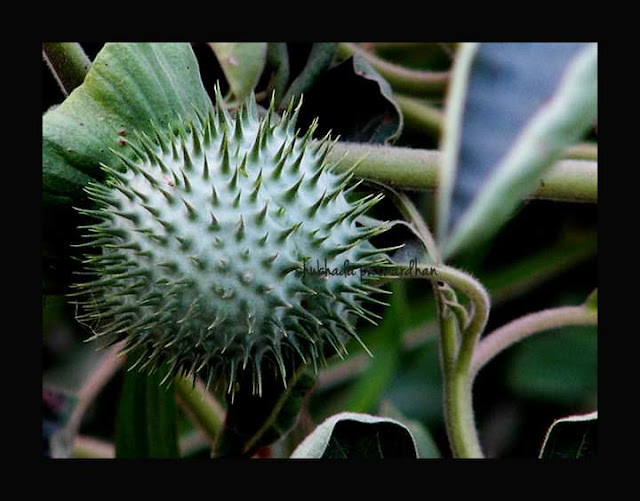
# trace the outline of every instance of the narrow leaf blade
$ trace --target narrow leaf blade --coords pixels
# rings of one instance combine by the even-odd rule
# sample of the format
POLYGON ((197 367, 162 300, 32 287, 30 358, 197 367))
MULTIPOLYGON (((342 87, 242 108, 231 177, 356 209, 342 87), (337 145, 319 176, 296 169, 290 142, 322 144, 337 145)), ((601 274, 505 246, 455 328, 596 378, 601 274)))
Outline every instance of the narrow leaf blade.
POLYGON ((138 372, 134 370, 126 373, 116 419, 116 434, 115 449, 117 458, 179 458, 177 438, 177 413, 174 385, 168 386, 159 386, 166 373, 162 369, 151 375, 138 372))
POLYGON ((250 380, 240 385, 241 390, 234 395, 233 399, 229 398, 227 413, 224 426, 216 444, 215 457, 250 457, 260 448, 271 444, 287 433, 294 425, 300 412, 304 398, 315 384, 316 377, 310 369, 303 366, 289 378, 286 389, 280 380, 263 378, 262 396, 255 395, 250 390, 242 391, 242 388, 251 388, 250 380))

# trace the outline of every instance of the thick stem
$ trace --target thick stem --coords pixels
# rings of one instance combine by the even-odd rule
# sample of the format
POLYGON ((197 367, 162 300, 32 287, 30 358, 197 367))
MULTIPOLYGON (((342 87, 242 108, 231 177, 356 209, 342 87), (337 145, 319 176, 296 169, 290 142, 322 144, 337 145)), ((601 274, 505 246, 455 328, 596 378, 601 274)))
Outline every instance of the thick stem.
POLYGON ((507 348, 529 336, 552 329, 572 325, 597 325, 597 312, 582 306, 562 307, 544 310, 521 317, 495 330, 483 338, 474 353, 471 366, 472 377, 494 357, 507 348))
POLYGON ((66 42, 64 43, 43 43, 43 56, 47 64, 52 72, 65 96, 69 95, 71 91, 80 85, 83 81, 91 65, 91 61, 85 53, 79 43, 66 42))
POLYGON ((206 389, 204 383, 198 379, 194 385, 192 379, 179 376, 175 379, 177 395, 180 403, 190 416, 195 424, 201 429, 208 439, 212 447, 223 425, 224 419, 224 411, 221 406, 206 389))
MULTIPOLYGON (((442 153, 436 150, 429 150, 345 142, 337 142, 328 156, 328 160, 335 162, 344 159, 338 168, 347 169, 360 160, 354 174, 358 177, 376 181, 400 188, 414 190, 432 190, 438 188, 439 172, 442 161, 442 153)), ((597 180, 598 174, 597 162, 580 160, 560 160, 550 167, 538 181, 537 188, 528 198, 576 202, 597 202, 598 196, 597 180)))
POLYGON ((438 72, 411 70, 383 60, 364 49, 352 43, 340 43, 338 46, 338 57, 344 59, 354 55, 360 56, 367 60, 376 71, 384 78, 388 81, 395 91, 401 92, 413 95, 426 96, 443 96, 449 81, 450 75, 448 71, 438 72))

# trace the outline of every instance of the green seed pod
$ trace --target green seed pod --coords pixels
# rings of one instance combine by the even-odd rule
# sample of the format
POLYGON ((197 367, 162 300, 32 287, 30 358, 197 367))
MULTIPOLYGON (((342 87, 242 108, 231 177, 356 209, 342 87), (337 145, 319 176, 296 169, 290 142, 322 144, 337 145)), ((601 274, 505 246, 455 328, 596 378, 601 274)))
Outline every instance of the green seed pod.
POLYGON ((77 285, 83 312, 78 319, 92 325, 97 337, 110 344, 126 339, 125 351, 142 353, 136 366, 149 371, 167 363, 170 377, 177 374, 198 374, 209 383, 222 383, 233 393, 240 375, 247 370, 255 393, 261 393, 263 376, 273 372, 286 383, 288 367, 300 360, 318 366, 331 351, 343 356, 348 338, 359 339, 354 329, 357 317, 372 320, 373 315, 360 305, 375 290, 358 270, 385 260, 383 252, 373 247, 368 239, 388 228, 384 223, 363 225, 356 218, 382 198, 374 195, 353 203, 344 194, 351 175, 338 172, 325 160, 332 145, 328 137, 318 143, 310 141, 316 126, 315 122, 302 138, 293 131, 299 108, 289 107, 278 120, 272 109, 261 119, 253 97, 233 116, 219 106, 197 121, 185 123, 175 131, 154 130, 153 139, 144 134, 127 141, 138 155, 133 160, 117 152, 121 166, 104 166, 107 182, 86 187, 97 208, 81 211, 99 220, 87 229, 90 241, 83 245, 99 247, 101 253, 85 258, 86 269, 96 279, 77 285))

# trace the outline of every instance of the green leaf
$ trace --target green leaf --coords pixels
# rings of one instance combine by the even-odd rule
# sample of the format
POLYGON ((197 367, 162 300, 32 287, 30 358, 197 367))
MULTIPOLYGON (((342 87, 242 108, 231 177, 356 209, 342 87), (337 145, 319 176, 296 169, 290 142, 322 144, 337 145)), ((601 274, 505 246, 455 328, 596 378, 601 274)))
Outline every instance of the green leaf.
POLYGON ((418 455, 416 456, 421 459, 434 459, 442 457, 440 452, 433 438, 429 432, 419 421, 408 419, 401 413, 389 402, 385 402, 382 407, 382 416, 394 419, 403 424, 410 430, 415 442, 418 455))
POLYGON ((596 456, 597 452, 597 425, 598 411, 588 414, 571 416, 556 420, 551 426, 546 435, 540 454, 540 459, 582 459, 596 456))
POLYGON ((445 119, 445 136, 440 188, 438 194, 438 237, 446 258, 473 244, 490 238, 513 213, 520 201, 535 191, 542 175, 562 154, 565 149, 579 139, 592 125, 597 116, 597 44, 569 43, 488 43, 484 44, 465 44, 454 67, 454 76, 445 119))
POLYGON ((306 64, 300 74, 294 79, 281 102, 282 107, 288 106, 291 100, 297 101, 301 95, 305 94, 315 83, 317 80, 329 67, 334 58, 338 43, 330 42, 332 43, 314 43, 311 48, 306 64))
POLYGON ((221 66, 236 102, 241 103, 254 91, 266 64, 268 43, 264 42, 213 42, 208 44, 214 52, 221 66))
POLYGON ((278 107, 281 101, 288 83, 290 70, 289 61, 289 57, 286 43, 282 42, 270 42, 268 46, 267 59, 267 63, 274 71, 273 77, 274 102, 274 106, 278 107))
POLYGON ((125 142, 136 131, 151 133, 151 119, 160 127, 176 126, 179 116, 187 119, 193 116, 195 108, 205 114, 211 107, 211 102, 200 78, 198 65, 190 45, 186 43, 107 43, 97 55, 83 83, 73 91, 63 103, 45 113, 42 120, 42 186, 45 211, 43 224, 44 260, 44 285, 49 292, 63 291, 68 282, 73 263, 69 245, 75 242, 79 216, 70 206, 81 206, 86 200, 83 189, 88 182, 102 179, 103 174, 99 163, 111 164, 116 158, 110 147, 130 155, 131 149, 125 142))
POLYGON ((177 437, 177 413, 175 395, 175 387, 172 383, 169 387, 160 384, 166 374, 166 369, 158 371, 151 375, 144 374, 135 370, 126 372, 120 401, 116 418, 116 432, 115 449, 117 458, 175 458, 179 457, 177 437))
POLYGON ((324 421, 309 435, 302 441, 292 454, 291 458, 326 459, 356 459, 417 458, 416 444, 409 429, 404 425, 393 419, 355 413, 344 412, 333 416, 324 421))
POLYGON ((399 281, 393 281, 390 286, 393 293, 390 300, 390 305, 385 311, 384 321, 374 330, 371 336, 367 336, 367 346, 374 355, 368 367, 351 388, 343 409, 354 412, 371 412, 376 409, 385 390, 396 372, 402 347, 402 336, 407 327, 407 320, 409 316, 409 311, 406 294, 406 283, 399 281))
POLYGON ((288 432, 294 425, 302 407, 303 400, 315 383, 316 377, 312 370, 303 365, 288 379, 286 389, 281 380, 263 378, 262 396, 255 395, 249 390, 242 391, 242 388, 251 388, 251 380, 239 385, 241 390, 229 399, 226 418, 223 429, 216 444, 215 457, 251 456, 260 448, 271 444, 288 432))
POLYGON ((514 347, 507 368, 507 383, 515 394, 531 399, 553 403, 559 405, 580 405, 591 402, 597 392, 598 348, 597 326, 567 326, 550 335, 529 338, 514 347))
POLYGON ((194 116, 194 108, 206 113, 212 105, 201 80, 195 55, 188 43, 107 43, 98 54, 82 85, 76 88, 63 103, 43 115, 43 157, 42 176, 44 205, 70 204, 84 198, 82 189, 90 180, 102 178, 101 162, 109 164, 116 157, 109 151, 110 147, 127 153, 126 138, 135 131, 151 132, 151 119, 160 127, 176 126, 179 115, 186 119, 194 116))

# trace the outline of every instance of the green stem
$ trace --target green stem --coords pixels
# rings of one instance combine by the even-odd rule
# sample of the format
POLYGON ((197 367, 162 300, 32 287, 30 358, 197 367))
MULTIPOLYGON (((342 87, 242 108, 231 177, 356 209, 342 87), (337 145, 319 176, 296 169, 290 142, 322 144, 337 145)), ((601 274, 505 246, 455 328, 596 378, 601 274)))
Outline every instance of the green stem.
POLYGON ((393 98, 399 106, 402 112, 405 122, 405 128, 421 131, 434 138, 439 139, 442 132, 443 124, 443 115, 442 111, 428 104, 423 100, 395 93, 393 98))
POLYGON ((507 348, 529 336, 552 329, 572 325, 597 325, 597 312, 582 306, 574 306, 549 309, 523 316, 495 330, 483 338, 474 353, 471 366, 472 377, 494 357, 507 348))
POLYGON ((71 91, 83 83, 85 77, 91 65, 91 61, 85 53, 79 43, 66 42, 64 43, 43 43, 43 56, 46 62, 65 96, 69 95, 71 91))
MULTIPOLYGON (((449 363, 455 334, 456 317, 452 312, 448 312, 439 304, 441 327, 443 362, 443 372, 445 384, 445 410, 448 434, 453 454, 457 457, 474 458, 482 458, 483 454, 478 437, 474 419, 472 389, 471 362, 477 342, 487 323, 490 307, 490 299, 483 286, 474 278, 459 270, 445 265, 419 264, 416 268, 421 270, 430 269, 434 272, 427 276, 432 280, 443 281, 465 294, 472 303, 473 316, 464 331, 461 345, 454 364, 449 363)), ((397 264, 400 279, 415 276, 410 273, 406 275, 403 271, 411 272, 412 266, 397 264)))
POLYGON ((205 385, 200 380, 196 380, 195 387, 192 379, 179 376, 175 378, 176 390, 179 401, 188 413, 194 422, 203 432, 213 446, 217 436, 222 428, 224 420, 224 410, 220 405, 206 389, 205 385))
POLYGON ((356 55, 360 56, 367 60, 376 71, 384 78, 388 81, 395 91, 413 95, 426 96, 442 96, 444 93, 448 84, 450 76, 449 72, 438 72, 411 70, 383 60, 364 49, 352 43, 339 43, 337 55, 341 59, 345 59, 351 56, 356 55))
MULTIPOLYGON (((441 152, 434 150, 415 149, 404 147, 342 142, 337 142, 328 156, 328 160, 336 162, 343 159, 339 168, 346 169, 361 160, 355 171, 356 176, 404 189, 421 190, 432 190, 437 188, 442 156, 441 152)), ((578 160, 560 160, 550 167, 538 181, 537 188, 529 198, 576 202, 597 202, 597 179, 598 175, 597 162, 578 160)))

